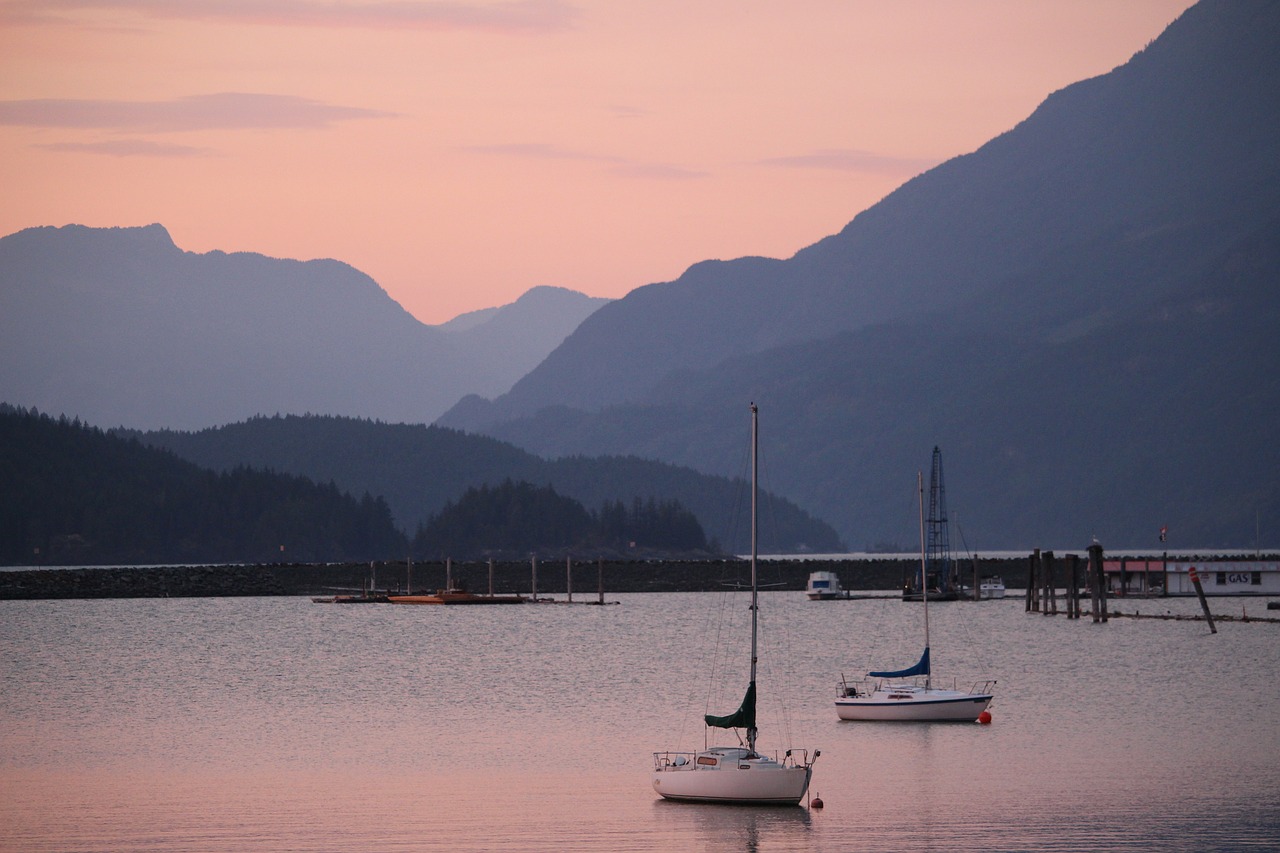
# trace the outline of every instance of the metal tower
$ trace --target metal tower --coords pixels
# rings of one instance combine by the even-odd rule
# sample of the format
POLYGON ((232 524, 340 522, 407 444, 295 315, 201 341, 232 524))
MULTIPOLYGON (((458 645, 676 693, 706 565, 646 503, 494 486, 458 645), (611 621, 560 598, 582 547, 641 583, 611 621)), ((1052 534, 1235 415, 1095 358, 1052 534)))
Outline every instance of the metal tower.
POLYGON ((935 580, 941 594, 955 594, 957 585, 951 556, 941 453, 936 445, 933 450, 928 509, 925 569, 927 577, 935 580))

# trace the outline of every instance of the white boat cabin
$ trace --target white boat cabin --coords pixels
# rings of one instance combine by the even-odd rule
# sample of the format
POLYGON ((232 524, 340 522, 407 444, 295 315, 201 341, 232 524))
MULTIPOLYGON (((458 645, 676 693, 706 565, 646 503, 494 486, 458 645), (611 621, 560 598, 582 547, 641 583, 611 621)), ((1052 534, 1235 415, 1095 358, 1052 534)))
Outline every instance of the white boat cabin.
POLYGON ((810 572, 806 590, 806 594, 810 600, 820 600, 846 597, 839 579, 835 572, 824 570, 810 572))

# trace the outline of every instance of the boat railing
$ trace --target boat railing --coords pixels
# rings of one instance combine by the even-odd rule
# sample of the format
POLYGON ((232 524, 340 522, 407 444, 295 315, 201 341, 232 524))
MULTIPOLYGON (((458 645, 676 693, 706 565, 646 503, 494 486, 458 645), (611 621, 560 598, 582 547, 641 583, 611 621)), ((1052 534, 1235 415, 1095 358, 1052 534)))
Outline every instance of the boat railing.
POLYGON ((879 682, 876 680, 864 678, 849 680, 842 673, 838 688, 838 696, 844 698, 868 695, 875 690, 879 682))
POLYGON ((696 753, 688 752, 677 752, 666 751, 653 753, 655 770, 668 770, 691 769, 695 766, 696 753))
MULTIPOLYGON (((716 766, 720 761, 727 760, 737 761, 741 756, 732 755, 716 756, 717 762, 699 761, 702 757, 712 755, 708 752, 688 752, 664 751, 653 753, 655 770, 659 771, 696 769, 700 766, 716 766)), ((808 767, 820 756, 820 750, 814 750, 811 760, 808 748, 793 748, 786 750, 780 754, 776 751, 771 753, 759 751, 755 752, 755 757, 770 760, 785 767, 808 767)))
MULTIPOLYGON (((926 680, 925 676, 914 676, 894 679, 872 678, 848 679, 842 674, 838 687, 838 697, 847 698, 869 695, 883 688, 906 687, 922 690, 926 687, 926 680)), ((990 694, 997 683, 995 679, 979 679, 972 682, 967 691, 961 691, 957 677, 945 678, 930 677, 927 684, 934 689, 945 689, 977 695, 990 694)))

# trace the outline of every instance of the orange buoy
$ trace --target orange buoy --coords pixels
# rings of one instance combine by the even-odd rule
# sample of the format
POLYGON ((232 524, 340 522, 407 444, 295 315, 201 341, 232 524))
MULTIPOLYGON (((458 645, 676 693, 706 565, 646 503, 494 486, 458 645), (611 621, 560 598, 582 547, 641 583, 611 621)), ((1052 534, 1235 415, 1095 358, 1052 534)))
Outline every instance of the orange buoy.
POLYGON ((992 716, 989 711, 984 710, 980 714, 977 719, 978 722, 984 725, 990 724, 992 721, 992 716))
POLYGON ((822 809, 824 806, 822 799, 816 794, 811 803, 811 808, 816 809, 822 809))

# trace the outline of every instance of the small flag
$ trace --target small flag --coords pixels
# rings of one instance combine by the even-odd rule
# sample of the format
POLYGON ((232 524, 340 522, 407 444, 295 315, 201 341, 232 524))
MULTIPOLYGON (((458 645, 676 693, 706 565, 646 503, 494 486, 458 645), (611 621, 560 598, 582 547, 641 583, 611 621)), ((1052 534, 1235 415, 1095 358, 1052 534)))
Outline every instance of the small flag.
POLYGON ((1167 539, 1167 525, 1162 525, 1160 529, 1159 537, 1159 541, 1164 543, 1167 539))

